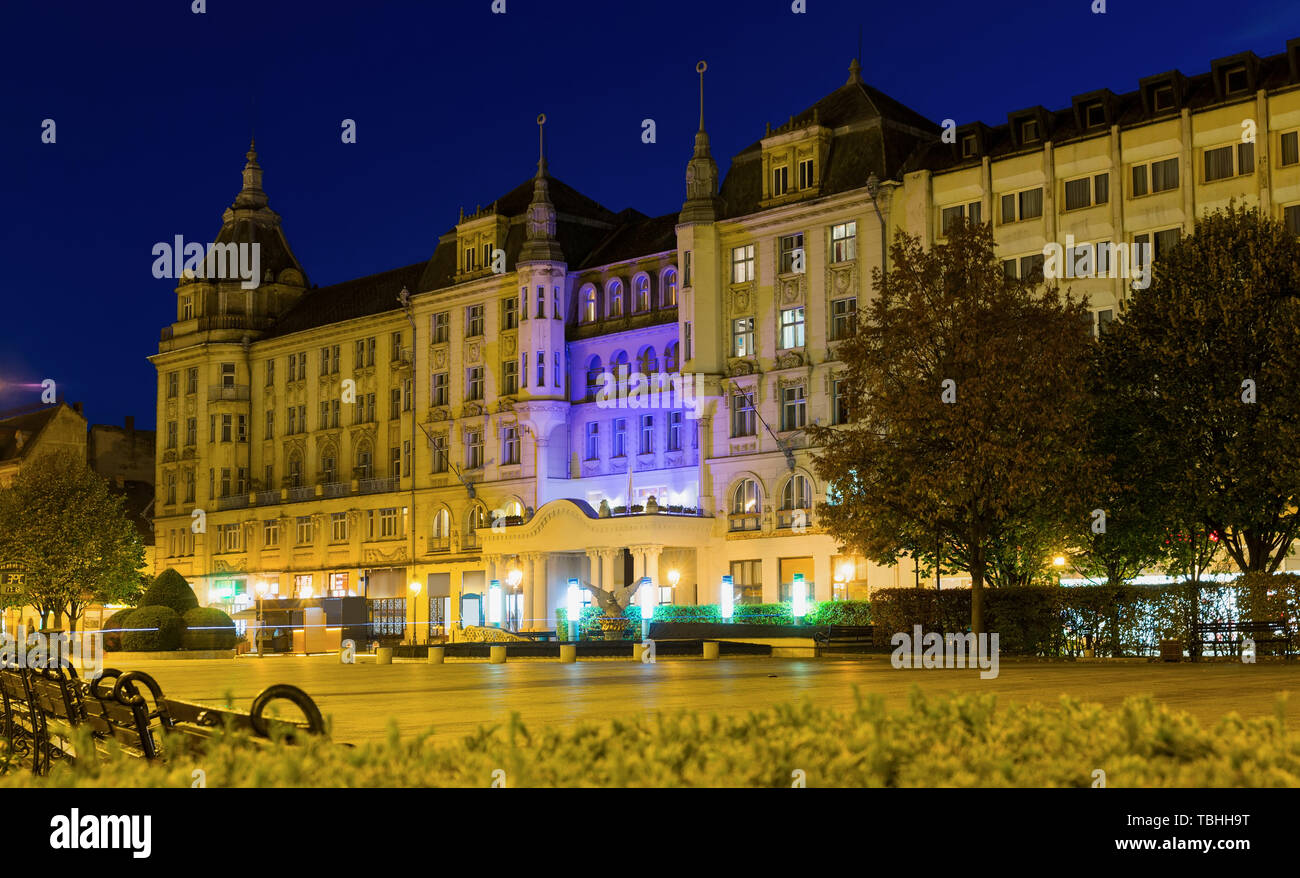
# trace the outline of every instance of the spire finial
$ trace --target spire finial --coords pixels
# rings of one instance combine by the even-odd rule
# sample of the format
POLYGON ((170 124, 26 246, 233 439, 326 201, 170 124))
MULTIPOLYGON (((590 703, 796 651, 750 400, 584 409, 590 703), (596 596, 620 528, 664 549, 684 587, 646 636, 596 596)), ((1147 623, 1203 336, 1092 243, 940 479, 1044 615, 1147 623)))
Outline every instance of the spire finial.
POLYGON ((704 131, 704 73, 707 69, 707 64, 703 59, 697 63, 696 68, 699 78, 699 102, 700 106, 699 117, 699 130, 704 131))
POLYGON ((537 122, 539 130, 539 150, 538 177, 545 176, 547 168, 545 157, 544 144, 544 126, 546 122, 546 115, 542 113, 537 116, 537 122))
POLYGON ((854 58, 851 62, 849 69, 849 77, 846 84, 858 84, 862 83, 861 72, 861 66, 858 59, 854 58))

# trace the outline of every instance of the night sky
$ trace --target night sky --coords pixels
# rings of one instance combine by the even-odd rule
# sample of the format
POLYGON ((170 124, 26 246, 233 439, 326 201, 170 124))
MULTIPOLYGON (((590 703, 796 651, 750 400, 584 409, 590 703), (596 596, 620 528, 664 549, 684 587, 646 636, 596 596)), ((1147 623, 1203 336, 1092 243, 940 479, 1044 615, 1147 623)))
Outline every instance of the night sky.
POLYGON ((266 192, 311 283, 325 285, 426 259, 464 207, 487 204, 535 172, 537 112, 546 112, 549 171, 616 212, 630 206, 652 216, 680 209, 697 116, 696 61, 706 58, 706 120, 722 171, 731 156, 845 81, 863 29, 863 79, 934 120, 1005 122, 1007 112, 1038 104, 1064 108, 1073 95, 1103 87, 1131 92, 1141 77, 1176 68, 1190 74, 1207 71, 1211 59, 1247 50, 1271 56, 1300 34, 1300 5, 1293 0, 1108 0, 1106 15, 1091 14, 1091 0, 877 3, 854 0, 807 0, 807 14, 792 15, 790 0, 652 0, 508 0, 505 16, 490 13, 491 0, 404 2, 255 2, 208 0, 206 14, 192 14, 190 0, 50 3, 10 4, 0 14, 0 186, 6 215, 0 228, 0 410, 39 402, 39 381, 53 377, 66 401, 83 401, 91 423, 120 423, 126 414, 153 428, 156 379, 146 356, 156 352, 159 329, 175 317, 174 282, 152 277, 152 245, 175 237, 210 242, 238 190, 250 133, 255 130, 266 192), (357 144, 341 143, 341 121, 357 121, 357 144), (642 144, 642 119, 656 120, 657 144, 642 144), (57 143, 41 143, 42 119, 57 124, 57 143))

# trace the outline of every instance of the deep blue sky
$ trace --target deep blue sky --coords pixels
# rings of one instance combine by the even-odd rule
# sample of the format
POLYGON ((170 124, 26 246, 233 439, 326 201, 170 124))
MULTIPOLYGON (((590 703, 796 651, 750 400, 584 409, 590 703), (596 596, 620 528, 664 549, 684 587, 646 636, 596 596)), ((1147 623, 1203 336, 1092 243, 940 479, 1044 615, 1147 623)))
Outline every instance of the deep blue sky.
MULTIPOLYGON (((779 123, 843 83, 863 26, 863 78, 934 120, 1005 122, 1006 112, 1032 105, 1067 106, 1072 95, 1102 87, 1131 91, 1139 78, 1173 68, 1200 74, 1212 59, 1245 50, 1274 55, 1300 30, 1300 5, 1293 0, 1108 0, 1108 14, 1092 15, 1091 0, 999 0, 915 3, 807 0, 808 13, 792 15, 789 0, 651 0, 507 0, 506 15, 490 14, 490 0, 315 2, 209 0, 203 16, 190 12, 190 0, 61 3, 51 0, 0 11, 0 259, 0 385, 55 379, 67 401, 83 400, 91 422, 153 424, 155 375, 145 357, 157 350, 158 330, 174 316, 173 282, 152 278, 152 245, 176 236, 209 242, 237 191, 250 131, 255 126, 266 191, 311 282, 324 285, 425 259, 463 206, 486 204, 534 172, 537 112, 547 113, 550 172, 616 211, 631 206, 653 216, 680 208, 697 112, 696 60, 708 59, 706 117, 719 163, 763 135, 765 122, 779 123), (340 143, 342 119, 358 121, 358 144, 340 143), (643 118, 656 119, 658 143, 641 143, 643 118), (57 144, 40 143, 41 121, 57 122, 57 144)), ((0 386, 0 410, 38 401, 39 390, 0 386)))

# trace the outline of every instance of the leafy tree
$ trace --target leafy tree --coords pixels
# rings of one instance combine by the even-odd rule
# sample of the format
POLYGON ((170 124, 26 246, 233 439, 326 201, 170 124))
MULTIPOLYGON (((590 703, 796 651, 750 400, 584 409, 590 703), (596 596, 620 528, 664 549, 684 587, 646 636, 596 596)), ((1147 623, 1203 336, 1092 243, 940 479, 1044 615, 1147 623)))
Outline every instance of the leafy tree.
POLYGON ((1046 564, 1045 544, 1063 538, 1067 520, 1078 515, 1072 491, 1087 464, 1077 424, 1085 402, 1083 375, 1088 354, 1087 311, 1082 303, 1054 288, 1006 277, 987 226, 965 224, 951 230, 948 243, 924 251, 918 239, 901 233, 892 247, 893 266, 886 280, 877 270, 874 280, 876 295, 858 331, 840 350, 852 420, 846 427, 814 427, 808 432, 824 450, 815 456, 816 470, 834 486, 836 502, 821 505, 822 520, 835 537, 879 563, 895 563, 902 554, 933 554, 937 535, 944 564, 961 564, 972 577, 971 629, 983 632, 983 588, 990 579, 1017 580, 1041 575, 1046 564))
POLYGON ((1178 566, 1196 580, 1221 547, 1242 571, 1274 573, 1300 532, 1300 386, 1300 242, 1279 222, 1250 209, 1231 206, 1198 219, 1194 233, 1160 256, 1150 288, 1139 292, 1103 347, 1102 367, 1112 376, 1103 385, 1103 402, 1128 433, 1136 451, 1150 461, 1140 489, 1173 517, 1168 527, 1178 566))
POLYGON ((137 570, 144 564, 143 548, 136 529, 123 510, 123 500, 110 492, 107 481, 91 470, 80 456, 67 450, 36 457, 23 466, 10 487, 0 491, 0 563, 25 572, 23 604, 37 608, 44 628, 66 616, 71 628, 89 603, 130 603, 140 588, 137 570))

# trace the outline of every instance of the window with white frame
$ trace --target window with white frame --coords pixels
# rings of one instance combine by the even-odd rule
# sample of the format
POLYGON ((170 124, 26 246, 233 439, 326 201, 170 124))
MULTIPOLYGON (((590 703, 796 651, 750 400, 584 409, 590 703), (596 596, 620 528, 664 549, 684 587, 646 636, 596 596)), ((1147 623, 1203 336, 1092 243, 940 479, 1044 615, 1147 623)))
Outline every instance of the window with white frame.
POLYGON ((431 343, 436 344, 449 342, 449 312, 444 311, 434 313, 431 317, 431 343))
POLYGON ((831 226, 831 263, 838 263, 855 260, 856 256, 856 221, 845 222, 831 226))
POLYGON ((804 310, 803 306, 781 310, 781 349, 787 349, 803 347, 805 339, 804 326, 804 310))
POLYGON ((607 286, 607 301, 608 303, 607 314, 612 318, 622 317, 624 312, 624 294, 622 282, 616 279, 610 281, 607 286))
POLYGON ((594 461, 599 459, 599 422, 587 422, 585 430, 585 459, 589 461, 594 461))
POLYGON ((483 431, 479 429, 466 430, 466 467, 470 469, 477 469, 482 467, 484 462, 483 431))
POLYGON ((732 355, 736 357, 752 356, 756 353, 754 346, 754 317, 733 319, 732 330, 733 340, 732 355))
POLYGON ((502 430, 502 465, 513 465, 519 463, 520 445, 518 430, 515 425, 505 425, 502 430))
POLYGON ((853 336, 856 332, 856 325, 857 297, 846 297, 831 301, 831 340, 841 340, 853 336))
POLYGON ((633 309, 636 313, 650 310, 650 285, 649 278, 644 275, 640 275, 634 279, 634 290, 633 309))
POLYGON ((781 427, 783 431, 799 430, 805 426, 806 412, 806 398, 804 385, 782 387, 781 427))
POLYGON ((755 280, 755 244, 749 244, 732 249, 732 283, 746 283, 755 280))
POLYGON ((337 543, 347 542, 348 538, 348 525, 346 512, 335 512, 330 515, 331 535, 331 543, 337 543))
POLYGON ((613 447, 612 456, 617 458, 626 457, 627 453, 627 421, 623 418, 613 420, 613 447))
POLYGON ((668 308, 677 307, 678 283, 677 273, 675 269, 669 268, 661 275, 661 307, 668 308))
POLYGON ((752 398, 748 392, 736 392, 731 395, 731 403, 732 437, 739 437, 752 436, 756 434, 756 418, 752 398))
POLYGON ((640 434, 639 453, 643 455, 654 453, 654 416, 651 414, 642 414, 640 417, 640 434))

